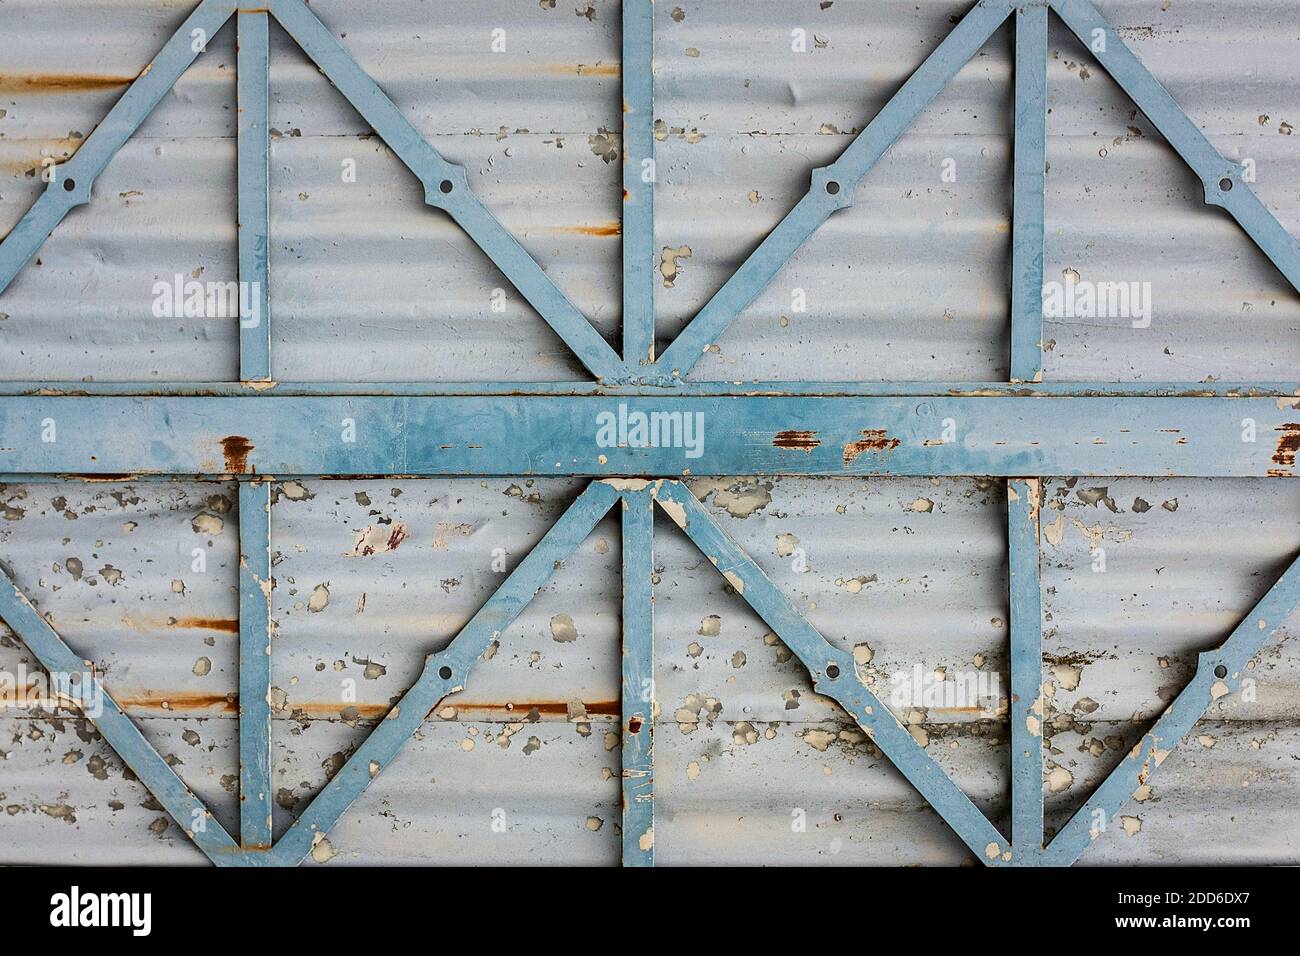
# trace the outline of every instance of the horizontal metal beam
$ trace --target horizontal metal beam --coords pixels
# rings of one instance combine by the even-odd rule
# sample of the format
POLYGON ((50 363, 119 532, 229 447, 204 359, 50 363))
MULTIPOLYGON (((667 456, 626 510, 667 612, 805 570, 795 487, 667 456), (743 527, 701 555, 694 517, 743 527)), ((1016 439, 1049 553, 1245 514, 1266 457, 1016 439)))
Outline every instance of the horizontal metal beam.
POLYGON ((186 476, 258 475, 656 475, 804 474, 813 475, 1081 475, 1292 476, 1300 436, 1300 398, 924 397, 532 397, 508 396, 392 397, 263 397, 237 398, 22 397, 0 399, 0 475, 186 476))
POLYGON ((855 397, 883 396, 1012 397, 1050 396, 1073 397, 1234 397, 1239 398, 1300 397, 1300 382, 1045 382, 1041 383, 901 381, 756 381, 688 381, 671 388, 642 384, 612 384, 589 381, 545 382, 174 382, 0 381, 0 396, 182 396, 205 397, 273 396, 497 396, 636 395, 781 397, 786 396, 832 396, 855 397))

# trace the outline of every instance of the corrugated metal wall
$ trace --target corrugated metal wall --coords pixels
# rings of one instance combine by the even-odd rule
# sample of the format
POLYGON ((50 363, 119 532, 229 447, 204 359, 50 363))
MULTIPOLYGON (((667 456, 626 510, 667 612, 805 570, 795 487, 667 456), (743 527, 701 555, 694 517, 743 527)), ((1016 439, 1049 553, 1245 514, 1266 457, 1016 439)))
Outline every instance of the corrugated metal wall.
MULTIPOLYGON (((982 381, 1007 378, 1010 146, 1010 45, 1005 27, 863 182, 856 206, 831 219, 698 365, 693 379, 982 381), (807 291, 808 312, 791 309, 792 290, 807 291), (956 160, 957 182, 941 181, 944 159, 956 160)), ((490 292, 503 281, 277 27, 272 27, 273 376, 298 381, 576 381, 582 370, 542 321, 512 293, 505 314, 492 312, 490 292), (352 158, 359 181, 341 183, 340 163, 352 158)), ((660 862, 959 863, 965 847, 839 709, 813 694, 807 674, 669 523, 657 535, 656 847, 660 862), (807 832, 791 830, 794 810, 807 811, 807 832)), ((318 480, 278 485, 273 508, 276 834, 500 582, 499 550, 512 567, 578 493, 578 480, 318 480), (357 554, 369 528, 407 530, 396 549, 357 554)), ((328 836, 335 862, 615 862, 619 859, 619 528, 609 516, 508 631, 449 711, 438 712, 328 836)), ((807 168, 834 158, 968 6, 967 2, 681 2, 656 5, 657 244, 667 251, 658 291, 659 338, 669 340, 807 187, 807 168), (794 27, 817 37, 809 54, 787 55, 794 27)), ((475 191, 611 341, 620 327, 618 3, 317 1, 311 6, 446 157, 466 165, 475 191), (486 53, 492 28, 507 28, 509 53, 486 53)), ((1300 500, 1290 483, 1260 479, 1049 480, 1043 573, 1051 780, 1047 824, 1060 826, 1189 677, 1198 651, 1217 645, 1294 555, 1300 500), (1107 573, 1092 572, 1096 542, 1107 550, 1107 573)), ((899 715, 982 810, 1004 825, 1008 811, 1006 498, 1002 483, 975 480, 751 478, 696 483, 711 511, 832 642, 858 649, 863 679, 881 682, 916 665, 997 673, 1004 701, 985 714, 914 710, 899 715)), ((1202 205, 1197 182, 1075 40, 1053 23, 1049 69, 1047 275, 1153 283, 1152 328, 1117 320, 1048 320, 1048 380, 1294 380, 1300 364, 1300 300, 1228 218, 1202 205)), ((227 829, 237 830, 237 496, 233 483, 15 483, 0 488, 0 559, 72 645, 97 663, 128 712, 227 829)), ((0 379, 237 380, 236 322, 151 317, 152 283, 175 274, 235 279, 234 45, 228 26, 103 174, 93 203, 72 214, 0 300, 0 379)), ((1300 665, 1287 639, 1263 652, 1255 706, 1219 702, 1125 825, 1101 836, 1082 862, 1297 861, 1300 823, 1292 796, 1300 780, 1300 665)), ((1134 49, 1226 157, 1257 160, 1257 193, 1292 234, 1300 234, 1299 14, 1283 0, 1111 0, 1102 5, 1134 49)), ((191 9, 188 1, 77 0, 56 17, 38 0, 0 0, 0 234, 11 227, 39 194, 41 158, 67 156, 191 9)), ((82 718, 7 708, 0 720, 0 858, 5 862, 200 862, 204 859, 82 718)), ((35 668, 21 644, 3 639, 0 669, 35 668)))

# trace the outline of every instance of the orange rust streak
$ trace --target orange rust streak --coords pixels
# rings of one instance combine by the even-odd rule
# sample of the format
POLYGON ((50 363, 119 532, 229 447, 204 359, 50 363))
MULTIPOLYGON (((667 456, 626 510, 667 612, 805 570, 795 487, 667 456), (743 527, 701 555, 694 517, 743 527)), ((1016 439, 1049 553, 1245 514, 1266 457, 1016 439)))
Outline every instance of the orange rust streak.
POLYGON ((589 226, 557 227, 554 231, 565 234, 584 235, 600 237, 615 236, 621 235, 621 223, 617 222, 589 226))
POLYGON ((169 696, 158 696, 148 695, 143 697, 123 698, 115 698, 122 709, 161 709, 175 711, 214 711, 232 713, 238 713, 238 695, 233 693, 229 695, 203 694, 189 694, 169 696))
POLYGON ((844 444, 843 457, 844 464, 848 465, 865 452, 889 452, 896 448, 900 443, 899 439, 889 437, 883 429, 865 429, 861 431, 862 439, 844 444))
POLYGON ((137 77, 130 77, 84 74, 51 74, 0 74, 0 93, 18 93, 36 91, 59 92, 76 92, 125 86, 134 82, 137 77))
POLYGON ((229 473, 241 473, 247 471, 247 456, 254 448, 253 444, 244 436, 232 435, 221 440, 226 469, 229 473))
POLYGON ((1278 426, 1275 430, 1281 433, 1277 442, 1275 453, 1272 459, 1274 463, 1289 469, 1295 465, 1297 454, 1300 449, 1300 423, 1294 422, 1278 426))
MULTIPOLYGON (((226 695, 189 693, 182 694, 148 693, 137 697, 116 697, 117 704, 124 709, 162 710, 176 712, 192 712, 199 711, 238 714, 239 698, 237 692, 226 695)), ((458 703, 449 701, 461 719, 468 715, 489 719, 526 720, 534 710, 540 716, 556 716, 567 717, 569 704, 563 701, 458 703)), ((385 703, 371 704, 361 703, 345 707, 333 702, 307 702, 299 704, 290 703, 284 716, 301 715, 317 719, 340 719, 345 710, 355 710, 358 717, 365 719, 381 719, 392 710, 392 705, 385 703)), ((621 709, 618 700, 585 703, 585 713, 588 718, 619 716, 621 709)))
POLYGON ((621 76, 621 64, 615 60, 611 62, 600 62, 589 64, 547 63, 526 67, 523 72, 555 75, 600 76, 621 76))
POLYGON ((815 431, 797 430, 784 430, 777 433, 772 443, 776 447, 786 449, 803 451, 810 454, 813 449, 819 446, 821 442, 815 431))
POLYGON ((239 623, 237 619, 228 619, 197 617, 185 617, 169 621, 169 626, 176 627, 212 630, 229 633, 239 633, 239 623))

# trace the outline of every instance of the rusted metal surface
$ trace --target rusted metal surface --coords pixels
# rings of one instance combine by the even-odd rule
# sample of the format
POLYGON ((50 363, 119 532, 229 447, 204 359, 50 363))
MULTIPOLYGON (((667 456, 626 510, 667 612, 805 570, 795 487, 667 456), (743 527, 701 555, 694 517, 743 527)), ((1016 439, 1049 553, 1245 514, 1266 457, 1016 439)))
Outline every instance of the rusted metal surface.
MULTIPOLYGON (((291 825, 332 777, 366 774, 348 759, 443 648, 576 497, 579 481, 526 478, 302 480, 276 485, 272 563, 274 830, 319 863, 461 859, 608 863, 619 859, 620 694, 618 514, 605 518, 477 664, 472 688, 429 716, 406 714, 415 738, 372 788, 308 845, 291 825)), ((1154 323, 1047 319, 1042 338, 1045 373, 1059 381, 1199 382, 1241 378, 1270 414, 1249 469, 1228 460, 1222 422, 1205 432, 1216 452, 1176 449, 1122 462, 1087 453, 1116 473, 1292 474, 1297 451, 1287 382, 1295 379, 1300 303, 1230 222, 1200 207, 1199 187, 1055 19, 1048 34, 1047 278, 1154 280, 1154 323)), ((965 862, 970 854, 906 784, 869 735, 813 689, 806 669, 748 606, 736 571, 723 582, 670 525, 656 537, 655 852, 661 862, 965 862)), ((816 235, 695 366, 696 380, 830 379, 935 379, 935 393, 1007 378, 1004 280, 1009 228, 1005 111, 1011 48, 1003 30, 879 163, 857 204, 816 235)), ((1043 731, 1049 839, 1085 801, 1294 556, 1299 521, 1289 484, 1263 479, 1043 479, 1043 731)), ((1001 692, 976 705, 895 707, 899 728, 1006 835, 1011 812, 1008 701, 1006 484, 982 479, 740 478, 694 480, 708 513, 877 694, 908 669, 999 676, 1001 692)), ((271 132, 277 307, 272 356, 300 382, 454 380, 565 381, 583 369, 513 291, 502 315, 485 294, 502 281, 459 231, 421 207, 420 190, 275 27, 271 132), (338 177, 360 145, 363 177, 344 189, 338 177)), ((234 484, 129 482, 107 470, 156 470, 165 442, 142 454, 128 439, 129 462, 56 467, 105 471, 95 484, 9 484, 0 491, 0 557, 66 640, 104 674, 125 711, 227 832, 238 833, 238 516, 234 484)), ((829 163, 970 4, 837 4, 810 10, 808 57, 762 56, 763 75, 751 77, 756 52, 788 46, 790 11, 764 3, 743 21, 724 5, 658 5, 655 149, 659 152, 659 338, 670 339, 807 187, 807 166, 829 163)), ((618 5, 595 3, 559 28, 564 9, 487 3, 468 14, 319 2, 311 5, 400 106, 402 122, 431 138, 610 342, 618 324, 618 5), (524 51, 486 79, 473 43, 503 17, 532 29, 524 51), (447 45, 435 84, 426 70, 430 46, 447 45)), ((227 187, 234 183, 229 28, 111 166, 60 247, 58 234, 0 301, 6 380, 239 378, 233 321, 145 319, 153 279, 234 273, 227 187)), ((1223 695, 1084 859, 1154 862, 1293 861, 1292 848, 1261 845, 1259 833, 1293 832, 1294 612, 1248 670, 1257 697, 1223 695)), ((0 828, 55 859, 197 860, 200 856, 74 712, 49 714, 10 703, 0 828)), ((1221 5, 1189 2, 1157 13, 1134 1, 1104 11, 1221 152, 1259 164, 1258 194, 1287 229, 1297 232, 1290 111, 1298 104, 1272 40, 1224 41, 1221 5)), ((1 232, 38 194, 40 160, 69 157, 132 73, 104 39, 134 25, 150 55, 193 5, 153 4, 112 21, 78 76, 28 68, 54 40, 31 4, 11 2, 25 37, 0 85, 1 232), (63 134, 58 121, 98 92, 107 98, 63 134)), ((801 412, 743 438, 809 472, 920 470, 900 457, 901 429, 809 426, 801 412)), ((193 474, 267 473, 268 433, 242 425, 196 436, 206 457, 193 474)), ((1000 451, 943 467, 963 475, 1007 468, 1000 451)), ((1243 15, 1260 29, 1295 12, 1260 1, 1243 15)), ((1184 446, 1209 413, 1202 406, 1162 440, 1184 446)), ((427 440, 428 420, 368 447, 427 440)), ((0 649, 8 671, 31 663, 13 642, 0 649)), ((964 387, 988 399, 1008 386, 964 387)))
MULTIPOLYGON (((840 710, 813 692, 806 672, 662 515, 656 542, 656 852, 660 862, 961 862, 962 848, 840 710), (791 810, 808 812, 807 833, 790 832, 791 810)), ((424 655, 458 630, 495 587, 494 549, 516 556, 535 543, 577 492, 575 481, 370 479, 281 484, 273 507, 276 836, 417 675, 424 655), (368 527, 408 529, 397 549, 354 554, 368 527), (355 682, 355 703, 341 700, 345 678, 355 682)), ((447 713, 435 712, 380 787, 347 813, 329 843, 343 861, 505 859, 613 861, 618 859, 619 527, 611 514, 509 630, 447 713), (533 836, 493 834, 492 810, 524 813, 533 836)), ((1049 830, 1059 826, 1188 677, 1197 652, 1218 643, 1292 554, 1300 510, 1282 482, 1128 478, 1107 483, 1047 481, 1044 511, 1044 679, 1056 688, 1044 720, 1050 760, 1071 778, 1045 794, 1049 830), (1093 572, 1095 540, 1106 548, 1107 572, 1093 572)), ((695 482, 711 513, 832 642, 864 659, 859 672, 883 693, 912 666, 998 673, 1001 694, 985 708, 931 708, 898 716, 926 740, 926 749, 996 823, 1010 819, 1005 495, 999 482, 974 480, 739 478, 695 482)), ((6 486, 3 500, 13 519, 0 523, 0 557, 79 651, 94 660, 132 716, 227 827, 238 825, 235 643, 236 500, 233 485, 142 484, 6 486), (190 545, 209 548, 209 573, 190 573, 190 545)), ((1141 831, 1106 833, 1083 862, 1288 860, 1286 846, 1252 844, 1254 827, 1289 828, 1300 669, 1285 640, 1263 653, 1255 703, 1224 699, 1164 766, 1152 798, 1126 809, 1141 831)), ((54 716, 8 707, 4 734, 3 829, 10 846, 41 846, 42 860, 88 860, 111 845, 124 861, 198 860, 199 855, 173 826, 150 828, 162 815, 74 712, 54 716)), ((19 646, 3 647, 6 671, 31 659, 19 646)))
MULTIPOLYGON (((857 208, 838 213, 698 365, 698 380, 729 379, 859 379, 999 380, 1008 372, 1003 276, 1010 247, 1010 36, 1003 30, 888 153, 863 185, 857 208), (794 288, 812 294, 807 313, 791 311, 794 288), (956 161, 957 183, 941 182, 943 159, 956 161)), ((272 27, 272 234, 278 299, 273 377, 321 380, 564 380, 581 370, 536 316, 512 294, 498 314, 486 293, 501 283, 455 226, 419 206, 418 187, 278 27, 272 27), (422 305, 454 289, 456 320, 422 305), (340 163, 358 161, 358 183, 340 182, 340 163)), ((690 249, 658 291, 661 340, 673 335, 806 186, 806 167, 831 160, 950 26, 965 2, 838 3, 794 17, 778 2, 746 4, 744 30, 726 4, 676 3, 656 7, 658 155, 657 248, 690 249), (805 55, 784 55, 795 26, 828 41, 805 55)), ((601 158, 619 138, 619 5, 592 0, 595 16, 505 1, 431 10, 409 2, 312 4, 425 135, 468 170, 475 189, 612 341, 619 327, 619 162, 601 158), (480 54, 493 27, 517 23, 518 54, 480 54)), ((1202 205, 1197 182, 1056 19, 1050 25, 1046 277, 1152 282, 1153 328, 1137 331, 1126 320, 1048 320, 1047 379, 1289 379, 1300 362, 1300 303, 1230 221, 1202 205), (1225 337, 1223 315, 1241 316, 1225 337)), ((237 331, 229 320, 151 318, 152 282, 201 269, 203 279, 235 279, 237 266, 229 202, 235 182, 234 43, 227 26, 102 177, 96 202, 79 210, 75 237, 57 234, 6 296, 4 338, 17 347, 5 378, 230 380, 236 377, 237 331), (80 294, 91 261, 77 255, 86 244, 99 248, 93 298, 80 294), (39 318, 47 309, 61 311, 58 337, 39 318)), ((1294 234, 1300 225, 1292 184, 1300 180, 1300 99, 1287 66, 1295 60, 1294 9, 1281 0, 1254 0, 1244 7, 1202 0, 1160 5, 1114 0, 1103 5, 1123 36, 1222 152, 1258 161, 1257 193, 1294 234)), ((82 69, 88 77, 132 78, 184 16, 189 3, 126 2, 82 11, 86 26, 72 38, 39 2, 8 2, 0 53, 4 74, 22 77, 82 69)), ((74 92, 16 89, 0 102, 0 233, 8 230, 39 193, 42 151, 61 157, 95 126, 122 87, 74 92)))

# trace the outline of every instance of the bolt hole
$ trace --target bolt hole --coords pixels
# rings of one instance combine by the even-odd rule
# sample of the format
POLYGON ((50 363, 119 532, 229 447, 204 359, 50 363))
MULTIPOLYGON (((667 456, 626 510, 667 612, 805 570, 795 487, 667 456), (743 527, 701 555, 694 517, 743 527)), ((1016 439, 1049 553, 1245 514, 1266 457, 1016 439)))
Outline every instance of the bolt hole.
POLYGON ((1214 673, 1216 677, 1222 679, 1226 677, 1228 673, 1228 669, 1222 664, 1215 667, 1214 673))
POLYGON ((837 195, 840 191, 840 184, 836 181, 830 181, 826 183, 826 190, 829 195, 837 195))
POLYGON ((452 678, 452 669, 448 666, 445 665, 440 668, 439 673, 440 678, 446 680, 452 678))
POLYGON ((449 180, 443 180, 440 185, 440 191, 445 194, 451 193, 453 189, 453 183, 449 180))
POLYGON ((835 664, 829 664, 826 669, 826 673, 827 677, 834 679, 838 678, 840 674, 840 668, 835 664))
POLYGON ((63 185, 64 189, 69 192, 73 191, 76 187, 76 181, 70 178, 63 181, 63 185))
POLYGON ((638 716, 631 717, 628 725, 630 733, 635 734, 639 733, 641 731, 643 724, 642 718, 638 716))
POLYGON ((1233 183, 1230 178, 1224 177, 1219 182, 1219 188, 1225 192, 1230 191, 1233 187, 1233 183))

